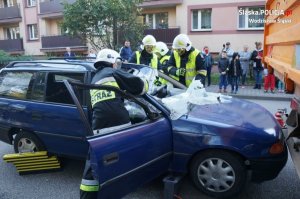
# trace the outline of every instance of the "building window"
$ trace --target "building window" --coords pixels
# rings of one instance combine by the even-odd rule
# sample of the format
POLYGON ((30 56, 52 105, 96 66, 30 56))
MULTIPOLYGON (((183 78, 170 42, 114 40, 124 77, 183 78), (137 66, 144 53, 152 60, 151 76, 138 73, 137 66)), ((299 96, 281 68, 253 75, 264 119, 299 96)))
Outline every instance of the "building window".
POLYGON ((19 39, 20 37, 20 32, 19 27, 7 27, 9 28, 4 28, 5 35, 5 39, 19 39))
POLYGON ((164 29, 168 28, 168 13, 155 13, 153 14, 144 14, 144 24, 146 24, 147 25, 149 29, 164 29))
POLYGON ((33 25, 28 25, 29 40, 37 40, 38 38, 38 32, 37 25, 35 24, 31 24, 33 25))
POLYGON ((239 15, 239 23, 238 28, 241 29, 261 29, 261 31, 264 27, 264 16, 263 12, 260 11, 264 10, 264 8, 263 6, 259 7, 240 7, 238 11, 239 15))
POLYGON ((200 10, 193 10, 192 13, 192 29, 193 31, 206 30, 211 30, 211 17, 212 9, 202 9, 200 10))
POLYGON ((14 6, 14 1, 12 0, 1 0, 0 3, 0 8, 10 7, 14 6))
POLYGON ((28 7, 32 7, 36 6, 36 0, 27 0, 27 5, 28 7))

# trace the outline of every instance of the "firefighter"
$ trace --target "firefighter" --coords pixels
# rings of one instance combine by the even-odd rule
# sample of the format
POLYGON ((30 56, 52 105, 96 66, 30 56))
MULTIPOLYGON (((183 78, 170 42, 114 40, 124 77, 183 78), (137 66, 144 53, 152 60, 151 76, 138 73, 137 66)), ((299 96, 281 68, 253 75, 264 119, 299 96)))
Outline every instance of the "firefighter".
POLYGON ((162 69, 165 74, 169 73, 168 72, 167 68, 168 64, 168 60, 170 59, 171 52, 167 46, 164 42, 157 42, 156 45, 156 47, 154 51, 157 56, 160 63, 162 69))
POLYGON ((204 63, 204 58, 200 52, 200 51, 191 46, 192 44, 187 35, 181 34, 176 36, 173 42, 172 46, 174 50, 172 54, 168 63, 168 73, 174 78, 186 86, 190 85, 194 77, 196 80, 200 80, 204 86, 204 83, 207 71, 206 71, 204 63))
POLYGON ((158 59, 154 51, 156 44, 156 40, 152 35, 148 35, 144 37, 142 41, 141 51, 137 51, 134 53, 133 54, 129 61, 129 63, 131 63, 142 64, 150 66, 155 69, 158 69, 159 67, 158 59))
MULTIPOLYGON (((124 105, 123 100, 119 94, 113 91, 94 89, 90 90, 92 110, 93 108, 92 123, 92 127, 94 134, 99 134, 112 130, 125 127, 131 125, 129 114, 124 105)), ((112 86, 128 92, 135 95, 141 95, 148 91, 148 84, 146 80, 143 80, 138 77, 124 71, 116 69, 117 63, 117 59, 121 57, 116 51, 108 49, 103 49, 98 54, 94 65, 97 70, 95 75, 92 80, 92 84, 112 86)), ((80 198, 89 199, 96 199, 99 188, 98 180, 93 177, 88 155, 80 188, 80 198)))

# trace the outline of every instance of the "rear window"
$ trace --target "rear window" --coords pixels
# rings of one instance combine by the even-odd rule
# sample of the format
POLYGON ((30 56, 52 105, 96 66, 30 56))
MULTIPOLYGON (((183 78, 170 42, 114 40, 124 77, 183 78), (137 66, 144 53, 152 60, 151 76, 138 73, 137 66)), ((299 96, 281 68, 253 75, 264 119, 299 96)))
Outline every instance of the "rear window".
POLYGON ((0 96, 10 97, 20 99, 27 99, 28 97, 27 93, 30 81, 34 74, 33 72, 2 72, 0 75, 0 96))

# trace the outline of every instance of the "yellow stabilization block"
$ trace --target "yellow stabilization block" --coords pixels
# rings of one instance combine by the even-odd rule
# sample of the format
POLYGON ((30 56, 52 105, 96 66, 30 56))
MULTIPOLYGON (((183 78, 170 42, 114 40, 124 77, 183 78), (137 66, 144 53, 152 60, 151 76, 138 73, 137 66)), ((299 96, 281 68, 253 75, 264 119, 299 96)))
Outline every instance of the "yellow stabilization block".
POLYGON ((47 153, 47 151, 41 151, 39 152, 32 152, 13 154, 7 154, 3 156, 3 160, 7 162, 8 163, 13 163, 19 173, 29 172, 46 171, 56 169, 60 169, 61 167, 60 163, 56 156, 53 156, 49 157, 47 153))

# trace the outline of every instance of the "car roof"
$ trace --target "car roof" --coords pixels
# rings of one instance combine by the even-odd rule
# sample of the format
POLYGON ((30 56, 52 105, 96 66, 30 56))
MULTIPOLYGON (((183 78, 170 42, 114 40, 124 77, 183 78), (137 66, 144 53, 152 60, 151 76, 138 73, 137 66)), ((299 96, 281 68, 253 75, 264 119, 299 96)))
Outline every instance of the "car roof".
POLYGON ((89 61, 75 60, 37 60, 35 61, 15 61, 8 64, 3 70, 10 70, 8 71, 17 70, 23 70, 44 71, 60 71, 71 72, 69 71, 76 72, 94 71, 96 70, 93 65, 94 63, 89 61))

